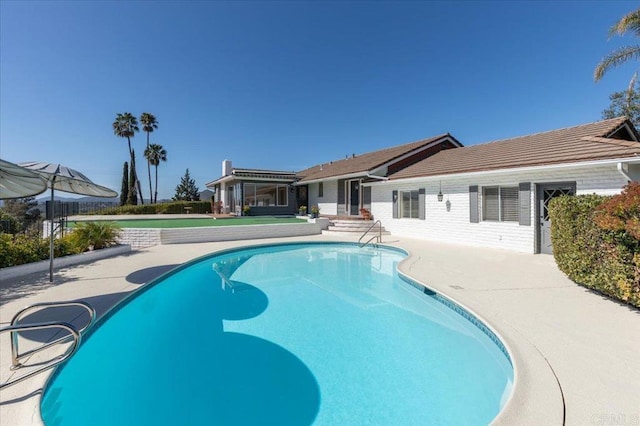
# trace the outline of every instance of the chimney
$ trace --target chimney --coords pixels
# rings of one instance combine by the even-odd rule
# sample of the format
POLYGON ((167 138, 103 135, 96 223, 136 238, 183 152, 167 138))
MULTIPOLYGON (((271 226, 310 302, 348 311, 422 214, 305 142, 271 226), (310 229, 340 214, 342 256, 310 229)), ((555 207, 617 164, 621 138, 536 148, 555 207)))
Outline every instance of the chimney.
POLYGON ((232 174, 232 164, 231 160, 227 160, 225 159, 222 163, 222 175, 224 176, 228 176, 232 174))

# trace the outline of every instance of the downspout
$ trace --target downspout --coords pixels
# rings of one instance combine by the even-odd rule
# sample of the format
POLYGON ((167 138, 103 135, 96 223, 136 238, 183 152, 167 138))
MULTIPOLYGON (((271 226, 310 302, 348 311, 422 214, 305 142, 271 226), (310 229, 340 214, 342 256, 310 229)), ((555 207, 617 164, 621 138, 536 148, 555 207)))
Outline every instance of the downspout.
POLYGON ((627 172, 624 167, 624 164, 626 163, 620 162, 617 163, 617 168, 618 172, 624 176, 629 182, 634 181, 631 177, 627 172))

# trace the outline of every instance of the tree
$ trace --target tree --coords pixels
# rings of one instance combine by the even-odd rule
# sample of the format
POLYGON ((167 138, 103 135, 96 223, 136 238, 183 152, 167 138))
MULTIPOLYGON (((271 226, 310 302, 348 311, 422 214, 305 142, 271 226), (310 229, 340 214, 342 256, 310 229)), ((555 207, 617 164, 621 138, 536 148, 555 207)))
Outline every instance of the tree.
POLYGON ((4 205, 2 208, 3 212, 9 216, 15 219, 19 227, 18 231, 21 232, 26 231, 29 226, 37 221, 40 216, 40 210, 36 208, 38 204, 34 197, 29 197, 17 199, 4 200, 4 205))
POLYGON ((120 205, 122 206, 126 204, 127 202, 129 191, 129 182, 128 177, 129 171, 128 162, 125 161, 123 167, 123 174, 121 187, 120 200, 120 205))
POLYGON ((137 118, 128 112, 122 113, 124 114, 118 113, 116 119, 112 125, 115 135, 127 139, 130 156, 130 166, 131 170, 130 174, 136 177, 136 180, 129 180, 129 195, 135 191, 136 184, 141 195, 141 189, 139 181, 137 181, 137 175, 135 168, 134 150, 132 148, 130 139, 135 136, 135 133, 139 131, 137 118))
POLYGON ((181 179, 180 184, 176 187, 175 194, 172 200, 181 201, 199 201, 199 190, 195 183, 195 180, 190 177, 189 169, 187 167, 185 175, 181 179))
POLYGON ((636 127, 640 126, 640 86, 637 82, 633 82, 636 84, 627 90, 613 93, 609 97, 611 104, 608 108, 604 110, 602 114, 603 118, 607 119, 622 116, 622 115, 627 116, 636 127))
MULTIPOLYGON (((149 139, 150 137, 150 133, 157 129, 159 124, 156 118, 153 114, 144 112, 140 117, 140 122, 143 126, 143 131, 147 132, 147 138, 146 142, 145 155, 146 157, 146 151, 149 147, 150 143, 149 139)), ((149 160, 147 159, 149 185, 151 202, 153 202, 153 195, 151 183, 151 175, 150 168, 151 164, 149 160)), ((156 171, 157 173, 157 166, 156 171)))
POLYGON ((161 145, 157 144, 150 144, 145 150, 144 155, 148 162, 148 163, 155 166, 155 191, 152 200, 153 203, 157 203, 158 185, 158 167, 160 163, 167 160, 167 152, 161 145))
POLYGON ((137 195, 137 191, 135 183, 137 180, 136 170, 135 163, 135 152, 132 157, 132 161, 129 172, 130 172, 129 177, 129 181, 130 185, 129 192, 127 198, 127 204, 133 205, 137 205, 138 198, 137 195), (135 184, 131 184, 132 181, 135 184))
MULTIPOLYGON (((597 66, 594 71, 594 78, 596 82, 600 80, 608 70, 615 68, 623 64, 632 59, 640 59, 640 44, 620 47, 604 57, 597 66)), ((615 25, 610 28, 609 33, 610 36, 617 35, 623 36, 628 32, 633 33, 636 37, 640 37, 640 8, 622 17, 615 25)))

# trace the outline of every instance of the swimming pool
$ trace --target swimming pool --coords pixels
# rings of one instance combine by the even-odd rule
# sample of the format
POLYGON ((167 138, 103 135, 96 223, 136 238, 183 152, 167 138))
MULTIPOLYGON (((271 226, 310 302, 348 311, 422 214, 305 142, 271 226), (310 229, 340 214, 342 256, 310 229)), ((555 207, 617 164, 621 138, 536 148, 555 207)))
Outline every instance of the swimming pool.
POLYGON ((458 307, 398 276, 397 265, 407 254, 391 248, 361 248, 351 244, 316 243, 272 245, 220 252, 191 262, 147 285, 110 312, 90 331, 76 355, 52 375, 42 398, 41 415, 47 425, 94 425, 229 424, 236 425, 457 424, 487 424, 495 417, 510 396, 514 371, 504 347, 491 331, 458 307))

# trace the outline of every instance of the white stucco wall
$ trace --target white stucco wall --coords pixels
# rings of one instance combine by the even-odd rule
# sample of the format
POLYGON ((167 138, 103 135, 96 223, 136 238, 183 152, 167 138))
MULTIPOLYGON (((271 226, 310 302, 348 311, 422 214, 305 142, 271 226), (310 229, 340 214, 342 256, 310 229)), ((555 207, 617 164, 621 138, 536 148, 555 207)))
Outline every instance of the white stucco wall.
POLYGON ((326 215, 337 215, 337 199, 338 183, 337 179, 332 181, 324 181, 323 197, 318 197, 318 183, 309 184, 308 194, 309 204, 309 208, 314 205, 319 205, 321 214, 326 215))
POLYGON ((576 182, 577 194, 597 193, 603 195, 618 194, 627 181, 616 169, 615 164, 595 166, 547 169, 477 175, 457 176, 442 179, 442 190, 444 197, 442 202, 437 202, 437 194, 440 188, 440 180, 426 179, 408 182, 388 182, 372 185, 372 214, 381 221, 384 227, 394 235, 411 237, 485 247, 498 248, 530 253, 535 253, 538 219, 536 215, 536 184, 559 182, 576 182), (479 185, 478 203, 480 210, 482 205, 482 186, 497 185, 514 186, 522 182, 531 182, 531 226, 520 225, 516 222, 492 222, 480 220, 480 223, 470 223, 469 214, 469 185, 479 185), (425 188, 426 219, 392 219, 392 190, 404 191, 415 190, 425 188))

